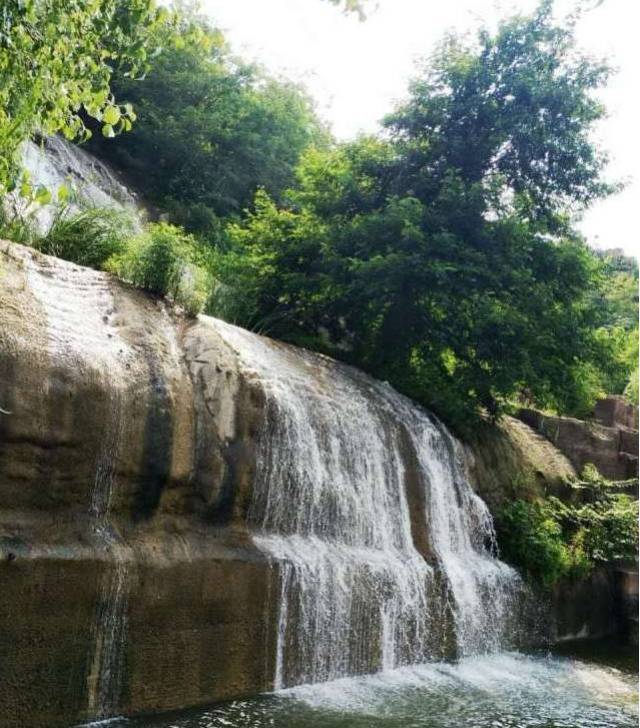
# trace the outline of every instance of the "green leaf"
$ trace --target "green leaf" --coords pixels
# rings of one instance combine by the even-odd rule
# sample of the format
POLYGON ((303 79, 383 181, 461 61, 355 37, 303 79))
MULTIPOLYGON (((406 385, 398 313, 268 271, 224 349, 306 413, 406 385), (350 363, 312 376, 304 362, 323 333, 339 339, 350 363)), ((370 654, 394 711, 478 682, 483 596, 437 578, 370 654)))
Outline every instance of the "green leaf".
POLYGON ((112 125, 110 124, 105 124, 102 128, 102 135, 108 138, 112 138, 115 137, 115 133, 112 125))
POLYGON ((115 106, 108 106, 103 113, 103 120, 106 125, 114 126, 120 120, 121 114, 119 109, 115 106))
POLYGON ((58 189, 57 194, 57 198, 60 203, 64 203, 68 200, 70 192, 68 187, 62 184, 58 189))
POLYGON ((50 203, 52 199, 51 192, 47 188, 40 186, 37 190, 35 196, 35 200, 38 204, 45 205, 50 203))

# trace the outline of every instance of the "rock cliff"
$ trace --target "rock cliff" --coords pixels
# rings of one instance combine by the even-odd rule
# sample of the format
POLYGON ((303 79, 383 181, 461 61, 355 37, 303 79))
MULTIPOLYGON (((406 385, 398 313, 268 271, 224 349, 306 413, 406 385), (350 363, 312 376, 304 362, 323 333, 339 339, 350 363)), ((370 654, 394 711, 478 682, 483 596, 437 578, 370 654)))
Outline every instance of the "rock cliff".
MULTIPOLYGON (((163 303, 109 277, 4 241, 0 247, 0 652, 0 712, 4 726, 68 726, 71 722, 113 714, 166 710, 251 694, 274 687, 282 632, 281 576, 266 548, 259 548, 251 532, 253 493, 266 471, 257 472, 259 429, 286 444, 293 435, 294 417, 307 394, 305 378, 313 378, 318 419, 337 416, 335 396, 359 397, 333 425, 347 437, 350 414, 381 423, 376 446, 391 448, 374 463, 361 448, 350 453, 365 481, 397 457, 398 504, 383 500, 396 491, 381 487, 379 504, 369 503, 369 489, 334 503, 333 479, 350 468, 343 446, 326 429, 313 434, 315 448, 327 448, 327 479, 308 508, 336 515, 328 530, 339 527, 343 507, 370 508, 373 519, 396 507, 396 520, 387 524, 389 541, 369 549, 372 522, 352 516, 357 538, 349 552, 355 561, 378 553, 380 571, 391 590, 406 589, 405 602, 389 596, 386 603, 419 617, 424 595, 416 593, 419 578, 431 579, 438 560, 455 592, 458 579, 461 599, 486 570, 491 579, 490 604, 467 604, 465 635, 485 623, 473 621, 500 604, 500 592, 513 577, 508 568, 483 553, 482 535, 487 527, 485 510, 452 463, 457 457, 453 440, 427 416, 391 390, 342 365, 252 336, 256 349, 268 347, 275 363, 295 360, 297 380, 271 383, 289 391, 291 412, 280 412, 259 377, 239 365, 238 353, 212 318, 186 319, 163 303), (426 494, 439 507, 425 520, 424 473, 431 479, 426 494), (435 461, 421 463, 415 442, 419 434, 435 461), (414 564, 403 577, 386 571, 388 565, 414 564), (404 417, 414 418, 415 434, 401 427, 404 417)), ((490 502, 500 500, 514 479, 533 472, 533 487, 547 487, 572 471, 567 461, 523 424, 510 421, 500 433, 481 434, 469 448, 469 460, 478 491, 490 502)), ((270 509, 284 536, 275 544, 316 544, 330 560, 332 547, 305 529, 310 523, 286 524, 286 509, 270 509)), ((387 611, 378 632, 389 643, 401 637, 410 643, 419 625, 387 611)), ((280 472, 295 498, 295 484, 286 482, 288 449, 270 453, 267 466, 280 472)), ((310 475, 304 462, 291 463, 299 479, 310 475)))
POLYGON ((618 399, 612 398, 601 402, 598 411, 608 425, 597 422, 582 421, 574 418, 549 415, 530 409, 521 410, 518 416, 522 421, 545 437, 568 458, 579 474, 587 464, 593 464, 604 477, 613 480, 624 480, 638 477, 638 430, 619 424, 612 419, 615 405, 624 413, 626 423, 633 424, 638 412, 632 406, 622 407, 618 399))
POLYGON ((233 354, 205 322, 185 321, 158 302, 102 274, 42 256, 19 246, 2 243, 0 262, 0 438, 0 654, 0 712, 5 726, 60 725, 88 716, 87 694, 96 640, 105 605, 99 602, 118 562, 129 568, 127 623, 126 681, 119 709, 123 712, 166 709, 263 690, 271 685, 267 607, 273 578, 265 558, 246 538, 244 485, 248 482, 251 464, 254 393, 238 377, 233 354))

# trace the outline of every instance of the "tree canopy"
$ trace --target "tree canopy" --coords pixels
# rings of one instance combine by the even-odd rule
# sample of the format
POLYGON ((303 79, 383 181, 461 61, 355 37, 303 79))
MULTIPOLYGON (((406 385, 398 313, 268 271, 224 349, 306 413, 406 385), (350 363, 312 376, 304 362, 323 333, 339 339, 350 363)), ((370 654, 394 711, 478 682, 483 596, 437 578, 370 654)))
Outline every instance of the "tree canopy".
POLYGON ((109 136, 129 127, 135 115, 130 106, 117 103, 110 90, 110 81, 114 68, 132 78, 143 72, 154 50, 149 41, 160 36, 155 31, 171 19, 166 9, 155 9, 152 0, 21 0, 5 0, 0 9, 0 193, 15 184, 18 170, 17 155, 21 143, 33 133, 52 134, 60 132, 70 139, 86 138, 87 131, 82 119, 81 112, 99 121, 105 134, 109 136))
MULTIPOLYGON (((0 184, 9 185, 18 143, 35 131, 85 138, 92 129, 91 149, 120 167, 147 200, 174 224, 155 226, 131 243, 109 236, 118 249, 107 266, 127 279, 187 301, 190 312, 201 309, 294 343, 321 350, 358 365, 436 411, 451 424, 470 425, 482 412, 496 417, 518 401, 585 416, 599 393, 624 391, 637 356, 637 270, 622 269, 614 258, 594 255, 575 230, 576 214, 616 188, 604 179, 606 159, 593 142, 592 129, 605 112, 595 93, 608 80, 609 66, 581 54, 575 43, 573 21, 559 26, 553 19, 551 0, 544 0, 533 14, 506 19, 494 33, 482 28, 473 39, 448 35, 423 66, 404 103, 385 119, 382 134, 336 145, 317 118, 305 91, 233 56, 220 32, 191 12, 155 11, 150 0, 96 0, 92 3, 30 0, 8 1, 0 26, 0 152, 0 184), (189 268, 197 285, 190 295, 176 288, 174 271, 189 268), (157 260, 168 262, 156 275, 157 260)), ((72 242, 56 240, 56 248, 77 256, 79 222, 60 227, 75 230, 72 242)), ((336 0, 346 11, 362 10, 363 3, 336 0)))
POLYGON ((571 27, 559 28, 553 22, 550 3, 544 2, 533 15, 506 20, 494 35, 483 29, 473 42, 449 36, 411 86, 409 99, 386 120, 387 137, 363 139, 328 150, 310 149, 298 167, 298 180, 281 206, 261 191, 247 220, 230 228, 234 249, 221 258, 221 276, 242 298, 226 295, 218 310, 238 321, 297 343, 322 349, 361 366, 434 409, 451 422, 469 423, 481 410, 497 416, 516 396, 566 412, 585 413, 602 381, 602 371, 623 366, 613 357, 611 340, 598 335, 604 312, 592 299, 601 278, 599 263, 572 228, 572 214, 614 189, 603 181, 604 159, 591 141, 590 130, 605 111, 591 93, 606 81, 609 68, 578 53, 571 27))
POLYGON ((270 77, 259 69, 232 56, 221 33, 204 20, 187 16, 182 17, 182 27, 175 41, 166 47, 144 79, 138 80, 128 74, 116 73, 111 81, 115 94, 131 103, 136 111, 138 122, 132 131, 113 140, 95 136, 90 144, 96 152, 125 170, 131 181, 144 191, 150 201, 170 213, 173 221, 203 235, 215 237, 220 228, 220 219, 239 214, 250 204, 257 189, 262 187, 277 199, 294 180, 294 168, 302 150, 312 142, 320 142, 324 135, 307 95, 296 85, 270 77))

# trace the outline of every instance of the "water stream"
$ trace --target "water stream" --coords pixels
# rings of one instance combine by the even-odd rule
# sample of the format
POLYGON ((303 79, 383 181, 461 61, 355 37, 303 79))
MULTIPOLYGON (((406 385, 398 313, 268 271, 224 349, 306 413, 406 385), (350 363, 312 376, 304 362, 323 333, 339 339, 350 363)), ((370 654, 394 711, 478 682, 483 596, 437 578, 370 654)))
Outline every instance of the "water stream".
POLYGON ((101 577, 94 623, 94 636, 92 647, 91 667, 87 676, 87 708, 89 714, 100 719, 118 714, 123 674, 124 651, 126 644, 130 561, 127 548, 122 542, 110 519, 110 509, 115 484, 116 464, 122 437, 121 409, 118 395, 112 392, 108 418, 104 423, 101 449, 96 462, 94 483, 91 495, 90 510, 91 525, 98 547, 109 555, 101 577))
POLYGON ((257 545, 280 565, 281 587, 275 688, 397 668, 442 657, 448 645, 456 644, 459 656, 498 649, 508 644, 510 619, 522 591, 517 573, 494 557, 492 521, 485 505, 472 491, 460 463, 457 443, 438 421, 389 387, 333 360, 278 344, 222 322, 213 323, 220 334, 236 351, 246 378, 253 379, 266 395, 265 417, 259 439, 253 500, 250 515, 257 545), (418 551, 415 530, 423 530, 431 544, 418 551), (421 502, 420 513, 408 500, 411 486, 421 502))

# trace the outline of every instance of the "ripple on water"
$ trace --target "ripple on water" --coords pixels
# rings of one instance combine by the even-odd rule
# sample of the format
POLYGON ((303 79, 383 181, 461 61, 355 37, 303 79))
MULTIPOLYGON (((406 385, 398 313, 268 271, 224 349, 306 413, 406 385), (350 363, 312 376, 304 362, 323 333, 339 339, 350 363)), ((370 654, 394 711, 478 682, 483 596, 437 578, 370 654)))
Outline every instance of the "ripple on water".
POLYGON ((526 656, 518 653, 503 653, 495 655, 467 658, 456 664, 440 663, 404 668, 360 678, 346 678, 322 684, 301 686, 251 700, 240 701, 170 718, 136 719, 128 723, 129 728, 297 728, 631 728, 638 725, 637 677, 614 668, 600 666, 567 658, 526 656))

